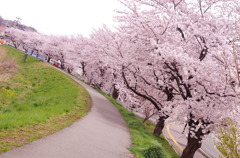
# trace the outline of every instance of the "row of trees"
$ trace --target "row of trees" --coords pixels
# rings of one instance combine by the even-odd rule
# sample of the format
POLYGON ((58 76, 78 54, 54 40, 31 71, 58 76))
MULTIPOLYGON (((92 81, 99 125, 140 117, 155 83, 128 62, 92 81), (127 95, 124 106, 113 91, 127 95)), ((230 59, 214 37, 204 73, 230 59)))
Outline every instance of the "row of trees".
POLYGON ((188 143, 182 154, 181 158, 192 158, 205 136, 212 132, 216 132, 230 120, 239 123, 239 118, 240 109, 238 105, 240 89, 239 68, 239 17, 240 9, 238 0, 125 0, 121 0, 122 4, 126 6, 126 10, 118 12, 116 20, 120 23, 114 32, 105 26, 95 31, 87 38, 79 35, 70 37, 62 36, 45 35, 35 32, 22 31, 11 28, 7 30, 6 35, 14 44, 14 46, 44 54, 48 57, 48 61, 52 58, 61 60, 62 68, 67 67, 74 71, 81 69, 81 78, 90 84, 108 93, 122 102, 130 109, 141 111, 152 109, 158 118, 154 134, 161 134, 165 124, 165 120, 169 118, 185 123, 185 131, 188 135, 188 143))

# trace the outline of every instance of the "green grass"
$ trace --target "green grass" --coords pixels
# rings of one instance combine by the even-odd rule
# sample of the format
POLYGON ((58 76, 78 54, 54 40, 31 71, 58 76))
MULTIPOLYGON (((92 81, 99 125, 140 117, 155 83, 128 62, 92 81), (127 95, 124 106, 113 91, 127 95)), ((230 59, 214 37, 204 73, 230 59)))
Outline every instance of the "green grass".
POLYGON ((142 119, 136 116, 131 112, 126 109, 114 99, 109 96, 101 91, 97 90, 97 91, 103 95, 113 104, 117 107, 121 114, 124 118, 131 132, 132 146, 129 150, 133 153, 135 154, 136 158, 179 158, 178 154, 176 153, 172 147, 167 141, 164 137, 163 135, 159 136, 153 134, 152 131, 154 127, 154 124, 148 121, 147 120, 145 124, 143 124, 142 119))
POLYGON ((8 82, 0 82, 0 153, 22 145, 40 138, 55 132, 69 125, 87 113, 90 107, 90 97, 87 91, 82 87, 71 79, 50 66, 29 56, 25 64, 21 61, 24 54, 16 49, 7 46, 3 46, 7 51, 8 56, 15 59, 17 63, 17 73, 14 74, 8 82))

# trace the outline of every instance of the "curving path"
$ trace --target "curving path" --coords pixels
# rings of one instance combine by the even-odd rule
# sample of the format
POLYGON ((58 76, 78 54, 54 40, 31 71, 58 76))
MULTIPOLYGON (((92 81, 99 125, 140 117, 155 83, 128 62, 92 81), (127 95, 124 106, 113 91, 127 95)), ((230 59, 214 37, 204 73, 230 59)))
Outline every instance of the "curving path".
MULTIPOLYGON (((178 153, 182 154, 183 149, 186 147, 187 141, 187 137, 182 134, 183 128, 184 130, 184 125, 177 122, 173 122, 170 120, 169 119, 166 123, 166 127, 163 132, 165 136, 169 142, 174 148, 177 152, 178 153)), ((214 135, 211 134, 207 136, 202 143, 202 144, 201 148, 197 150, 194 156, 194 158, 218 158, 220 154, 214 144, 214 135)))
POLYGON ((124 120, 118 111, 107 99, 87 85, 81 82, 75 78, 67 74, 77 82, 86 88, 90 94, 92 98, 92 107, 90 112, 84 117, 70 126, 56 133, 26 145, 10 151, 0 156, 0 158, 131 158, 134 156, 126 149, 131 146, 130 133, 128 128, 124 120))

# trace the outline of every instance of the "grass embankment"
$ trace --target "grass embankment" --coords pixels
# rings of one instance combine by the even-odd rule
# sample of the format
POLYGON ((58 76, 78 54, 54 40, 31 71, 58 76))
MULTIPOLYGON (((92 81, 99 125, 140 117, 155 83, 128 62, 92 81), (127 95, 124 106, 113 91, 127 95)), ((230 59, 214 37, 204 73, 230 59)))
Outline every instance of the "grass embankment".
POLYGON ((159 136, 153 134, 152 132, 155 126, 154 124, 148 121, 147 122, 143 124, 142 119, 136 116, 131 112, 126 109, 114 99, 109 96, 101 91, 97 90, 99 92, 103 95, 113 104, 117 107, 121 114, 124 118, 131 132, 132 146, 129 150, 134 154, 135 154, 136 158, 179 158, 178 154, 176 153, 172 147, 167 141, 164 137, 163 135, 159 136))
MULTIPOLYGON (((12 58, 11 58, 8 56, 7 55, 5 49, 4 49, 0 47, 0 82, 8 81, 12 75, 13 75, 16 70, 16 61, 12 58)), ((5 98, 1 98, 0 100, 4 99, 5 98)))
POLYGON ((4 152, 23 145, 56 132, 68 126, 86 114, 90 108, 90 97, 88 93, 85 89, 68 77, 46 64, 31 57, 28 57, 26 63, 22 63, 23 53, 13 48, 5 46, 1 46, 0 49, 4 48, 8 57, 4 59, 12 60, 16 62, 16 68, 15 73, 12 73, 11 76, 4 80, 0 80, 0 153, 4 152))

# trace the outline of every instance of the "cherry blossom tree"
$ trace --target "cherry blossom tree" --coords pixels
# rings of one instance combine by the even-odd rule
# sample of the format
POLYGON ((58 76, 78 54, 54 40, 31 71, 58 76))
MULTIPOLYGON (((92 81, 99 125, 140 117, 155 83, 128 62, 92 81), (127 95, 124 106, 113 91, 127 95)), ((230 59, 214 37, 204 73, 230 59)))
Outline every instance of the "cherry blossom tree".
MULTIPOLYGON (((31 39, 29 35, 32 32, 26 32, 18 29, 12 28, 8 28, 6 29, 5 38, 9 40, 13 43, 13 44, 15 48, 21 48, 25 50, 25 52, 27 51, 28 47, 27 47, 29 42, 30 42, 31 39)), ((26 54, 25 54, 22 60, 24 63, 26 60, 28 55, 26 54)))
POLYGON ((88 71, 87 70, 86 73, 91 72, 93 77, 94 73, 98 77, 94 77, 91 80, 92 84, 94 81, 95 85, 101 85, 97 87, 99 88, 105 92, 112 95, 114 98, 118 98, 118 91, 116 87, 115 81, 117 77, 119 77, 118 69, 122 62, 123 57, 122 54, 123 49, 122 45, 123 41, 121 40, 120 39, 119 33, 115 32, 113 32, 105 26, 99 30, 95 30, 90 37, 89 48, 86 53, 94 58, 95 59, 89 62, 87 67, 88 71), (88 69, 91 67, 96 71, 92 71, 88 69))
MULTIPOLYGON (((229 110, 233 108, 235 96, 230 87, 225 80, 226 76, 224 70, 223 72, 216 60, 219 52, 223 52, 229 45, 229 37, 232 36, 231 28, 233 20, 226 17, 228 9, 222 7, 224 2, 224 4, 233 8, 234 1, 216 1, 212 2, 200 1, 189 2, 180 0, 177 4, 175 1, 146 1, 139 1, 142 3, 154 8, 140 13, 137 5, 131 1, 125 1, 125 5, 133 12, 120 12, 126 16, 118 17, 120 22, 128 23, 124 25, 130 34, 131 40, 136 48, 140 48, 140 52, 135 50, 141 57, 130 64, 123 67, 127 74, 123 73, 125 84, 120 90, 129 89, 136 95, 148 99, 152 103, 156 100, 161 104, 157 105, 161 113, 167 115, 161 110, 167 108, 170 112, 168 116, 172 113, 179 120, 184 121, 182 116, 187 116, 188 133, 188 143, 186 148, 183 153, 182 157, 193 157, 196 150, 200 147, 203 137, 212 131, 217 130, 216 125, 229 116, 229 110), (167 85, 171 98, 165 97, 165 99, 158 101, 158 97, 164 98, 162 93, 153 93, 147 91, 147 85, 152 86, 154 82, 149 81, 149 78, 144 77, 144 73, 148 77, 147 73, 155 69, 151 68, 147 69, 148 65, 158 66, 157 70, 160 70, 159 76, 153 74, 151 79, 158 79, 157 86, 161 91, 167 85), (152 51, 147 51, 140 45, 148 46, 147 41, 153 46, 152 51), (224 14, 214 15, 213 9, 218 9, 224 14), (141 50, 154 58, 147 59, 147 55, 142 55, 141 50), (142 62, 143 61, 150 61, 149 64, 142 62), (156 17, 149 20, 149 17, 156 17), (144 30, 142 33, 137 30, 144 30), (159 25, 157 21, 161 21, 159 25), (137 41, 141 41, 139 45, 137 41), (143 69, 142 65, 146 66, 143 69), (141 59, 143 56, 145 60, 141 59)), ((137 97, 129 94, 129 97, 133 97, 136 101, 137 97)), ((126 95, 129 92, 125 91, 126 95)))
POLYGON ((11 41, 16 49, 17 48, 18 48, 20 44, 20 41, 23 37, 23 31, 13 28, 7 28, 5 31, 5 38, 11 41))
POLYGON ((220 133, 216 134, 218 139, 216 145, 218 149, 222 154, 223 156, 238 157, 240 153, 239 152, 240 129, 240 114, 239 93, 239 52, 240 48, 239 41, 239 22, 236 22, 235 25, 234 32, 235 32, 231 38, 230 46, 233 48, 226 49, 225 52, 223 52, 219 53, 219 56, 215 57, 217 60, 222 66, 227 73, 226 74, 226 80, 233 90, 237 100, 235 106, 234 110, 232 111, 232 115, 227 122, 224 127, 220 127, 220 133))

